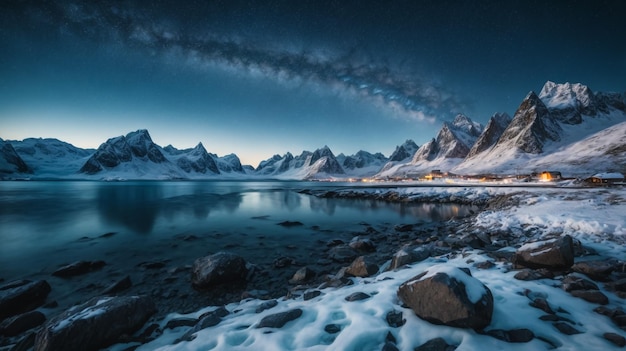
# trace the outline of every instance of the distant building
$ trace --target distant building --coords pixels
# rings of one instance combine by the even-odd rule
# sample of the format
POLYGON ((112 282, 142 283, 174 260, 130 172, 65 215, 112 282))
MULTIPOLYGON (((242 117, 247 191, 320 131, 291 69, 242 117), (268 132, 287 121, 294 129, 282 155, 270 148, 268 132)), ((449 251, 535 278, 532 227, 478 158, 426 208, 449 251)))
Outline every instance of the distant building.
POLYGON ((615 172, 613 173, 599 173, 592 176, 586 179, 584 181, 593 185, 610 185, 615 183, 624 182, 625 178, 623 174, 615 172))
POLYGON ((557 181, 562 179, 562 177, 561 172, 553 171, 543 171, 537 178, 541 181, 557 181))

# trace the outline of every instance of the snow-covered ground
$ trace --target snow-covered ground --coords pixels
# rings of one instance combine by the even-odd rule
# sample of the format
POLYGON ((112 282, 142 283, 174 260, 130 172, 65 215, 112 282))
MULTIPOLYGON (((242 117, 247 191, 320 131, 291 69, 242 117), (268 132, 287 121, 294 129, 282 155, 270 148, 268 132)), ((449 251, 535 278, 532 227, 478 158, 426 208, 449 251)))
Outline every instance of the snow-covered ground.
MULTIPOLYGON (((603 338, 604 333, 626 334, 608 318, 592 311, 598 306, 572 296, 560 288, 558 280, 544 279, 532 281, 515 280, 508 264, 496 261, 494 268, 478 269, 474 263, 494 260, 479 250, 467 249, 462 252, 431 258, 396 271, 385 272, 369 278, 353 278, 354 286, 321 289, 321 295, 306 301, 301 297, 279 300, 277 306, 259 313, 254 312, 263 301, 250 299, 224 306, 230 312, 218 325, 198 331, 194 340, 173 343, 191 327, 164 328, 168 320, 183 317, 197 318, 203 313, 218 308, 209 307, 188 315, 173 314, 159 323, 164 334, 151 342, 140 346, 139 350, 381 350, 389 332, 395 337, 398 350, 411 350, 436 337, 441 337, 449 344, 458 346, 457 350, 547 350, 555 346, 560 350, 602 350, 621 349, 603 338), (492 322, 486 330, 527 328, 536 335, 529 343, 508 343, 471 330, 435 325, 418 318, 411 309, 403 307, 397 296, 398 285, 436 265, 445 271, 446 267, 468 267, 473 275, 490 289, 494 297, 494 310, 492 322), (551 323, 538 319, 546 312, 529 306, 530 299, 524 295, 525 289, 544 296, 554 310, 559 310, 559 315, 572 321, 581 334, 573 335, 561 334, 551 323), (303 311, 302 315, 281 328, 255 328, 264 316, 297 308, 303 311), (391 327, 386 320, 387 312, 401 311, 406 324, 400 327, 391 327), (371 296, 365 300, 349 302, 344 298, 355 292, 362 292, 371 296), (333 324, 341 330, 336 333, 325 332, 325 326, 333 324)), ((366 192, 396 191, 415 197, 436 194, 452 194, 465 197, 479 197, 510 193, 516 205, 482 212, 471 219, 471 230, 489 229, 493 231, 502 230, 515 234, 521 239, 515 246, 552 235, 570 235, 597 251, 600 255, 626 261, 626 188, 599 188, 579 189, 557 188, 492 188, 480 187, 430 188, 416 187, 387 189, 362 189, 366 192)), ((609 308, 626 308, 626 302, 599 283, 600 289, 609 299, 609 308)), ((129 344, 117 344, 110 350, 124 350, 129 344)), ((512 246, 503 250, 515 250, 512 246)))

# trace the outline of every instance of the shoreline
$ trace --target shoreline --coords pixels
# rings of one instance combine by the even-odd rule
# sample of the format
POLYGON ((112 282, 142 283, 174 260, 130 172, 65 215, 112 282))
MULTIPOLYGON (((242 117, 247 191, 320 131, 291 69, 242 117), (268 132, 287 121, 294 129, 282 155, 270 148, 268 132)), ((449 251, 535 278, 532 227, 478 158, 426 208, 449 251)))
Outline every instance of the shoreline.
MULTIPOLYGON (((395 253, 407 244, 415 244, 428 247, 432 250, 429 256, 436 260, 449 259, 477 250, 488 254, 508 247, 515 248, 530 240, 541 238, 545 239, 555 234, 541 235, 531 225, 525 229, 526 235, 498 229, 486 237, 475 234, 486 229, 480 225, 480 216, 488 212, 496 212, 522 205, 525 200, 537 196, 527 192, 496 194, 481 191, 470 200, 466 194, 422 195, 395 193, 390 191, 385 193, 367 192, 361 194, 364 198, 394 202, 430 202, 455 200, 459 203, 481 206, 480 211, 462 219, 429 223, 418 226, 374 223, 362 223, 364 228, 361 233, 344 233, 344 238, 330 246, 320 242, 311 255, 318 260, 290 261, 289 248, 284 248, 286 266, 278 267, 268 261, 252 266, 252 273, 247 288, 235 290, 223 287, 211 293, 199 292, 191 288, 189 280, 190 266, 171 266, 167 260, 155 260, 138 267, 143 278, 133 279, 133 286, 120 295, 137 294, 153 296, 162 309, 145 325, 158 324, 160 329, 171 313, 184 314, 200 310, 206 310, 208 306, 235 304, 257 299, 264 300, 280 299, 284 301, 300 297, 305 291, 318 289, 333 278, 337 287, 343 287, 356 282, 342 271, 342 267, 349 266, 354 257, 341 262, 329 259, 328 252, 335 246, 348 244, 355 237, 368 240, 376 246, 374 250, 355 250, 357 254, 371 258, 381 270, 378 274, 382 274, 384 267, 395 253), (307 265, 316 272, 316 277, 301 284, 288 284, 294 271, 307 265), (492 240, 496 235, 500 242, 492 240), (395 235, 388 235, 392 230, 395 235)), ((103 270, 82 276, 92 281, 83 292, 86 296, 102 289, 102 285, 92 285, 94 280, 102 279, 101 273, 108 273, 110 277, 124 278, 125 272, 107 272, 103 270)), ((498 264, 507 264, 507 255, 497 254, 491 258, 498 264)), ((354 189, 347 189, 340 196, 354 198, 359 196, 354 189)), ((171 245, 192 244, 196 239, 189 237, 171 245)), ((329 192, 316 194, 307 190, 299 192, 314 196, 329 196, 329 192)), ((142 341, 153 340, 153 334, 142 341)), ((604 257, 608 254, 600 252, 597 256, 604 257)), ((138 270, 136 266, 128 270, 138 270)), ((616 257, 623 262, 624 258, 616 257)), ((10 338, 9 343, 16 341, 10 338)))

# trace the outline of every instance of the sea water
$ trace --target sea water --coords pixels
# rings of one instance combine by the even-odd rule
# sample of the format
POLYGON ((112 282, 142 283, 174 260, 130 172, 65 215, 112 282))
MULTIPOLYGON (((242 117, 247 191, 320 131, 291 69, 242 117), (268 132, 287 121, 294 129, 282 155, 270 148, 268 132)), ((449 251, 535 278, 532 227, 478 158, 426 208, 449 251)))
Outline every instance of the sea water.
POLYGON ((306 254, 308 247, 341 236, 362 231, 364 225, 380 225, 413 224, 467 216, 471 207, 451 204, 425 204, 389 203, 372 200, 329 199, 299 193, 304 189, 333 189, 351 185, 334 183, 283 181, 137 181, 115 182, 80 181, 0 181, 0 279, 9 280, 48 274, 59 266, 79 260, 104 260, 108 262, 133 262, 169 260, 192 263, 194 258, 223 250, 234 251, 253 261, 255 256, 279 255, 281 249, 287 246, 298 249, 295 254, 306 254), (298 222, 303 225, 280 226, 283 221, 298 222))

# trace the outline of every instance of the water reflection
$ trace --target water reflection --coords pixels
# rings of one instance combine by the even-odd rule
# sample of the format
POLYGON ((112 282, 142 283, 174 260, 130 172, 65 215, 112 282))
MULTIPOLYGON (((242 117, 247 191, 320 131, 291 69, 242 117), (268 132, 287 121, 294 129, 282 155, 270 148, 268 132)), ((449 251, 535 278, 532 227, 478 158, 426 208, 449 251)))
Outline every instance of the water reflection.
POLYGON ((392 203, 368 199, 344 199, 320 198, 313 196, 309 196, 309 206, 312 211, 316 212, 320 212, 330 216, 334 215, 338 208, 345 208, 356 209, 364 215, 368 213, 373 213, 382 209, 394 211, 402 217, 407 217, 412 218, 418 221, 441 221, 453 218, 465 217, 471 214, 472 210, 477 210, 471 206, 452 204, 414 203, 392 203))
POLYGON ((176 221, 178 217, 190 215, 196 219, 207 219, 212 211, 220 210, 232 213, 236 211, 241 203, 243 198, 240 193, 220 194, 202 193, 202 188, 195 187, 193 194, 175 196, 168 198, 163 198, 163 190, 158 183, 148 183, 146 184, 119 185, 103 186, 98 188, 97 199, 97 208, 101 221, 105 223, 121 225, 137 233, 150 233, 154 228, 156 221, 161 217, 171 222, 176 221))

